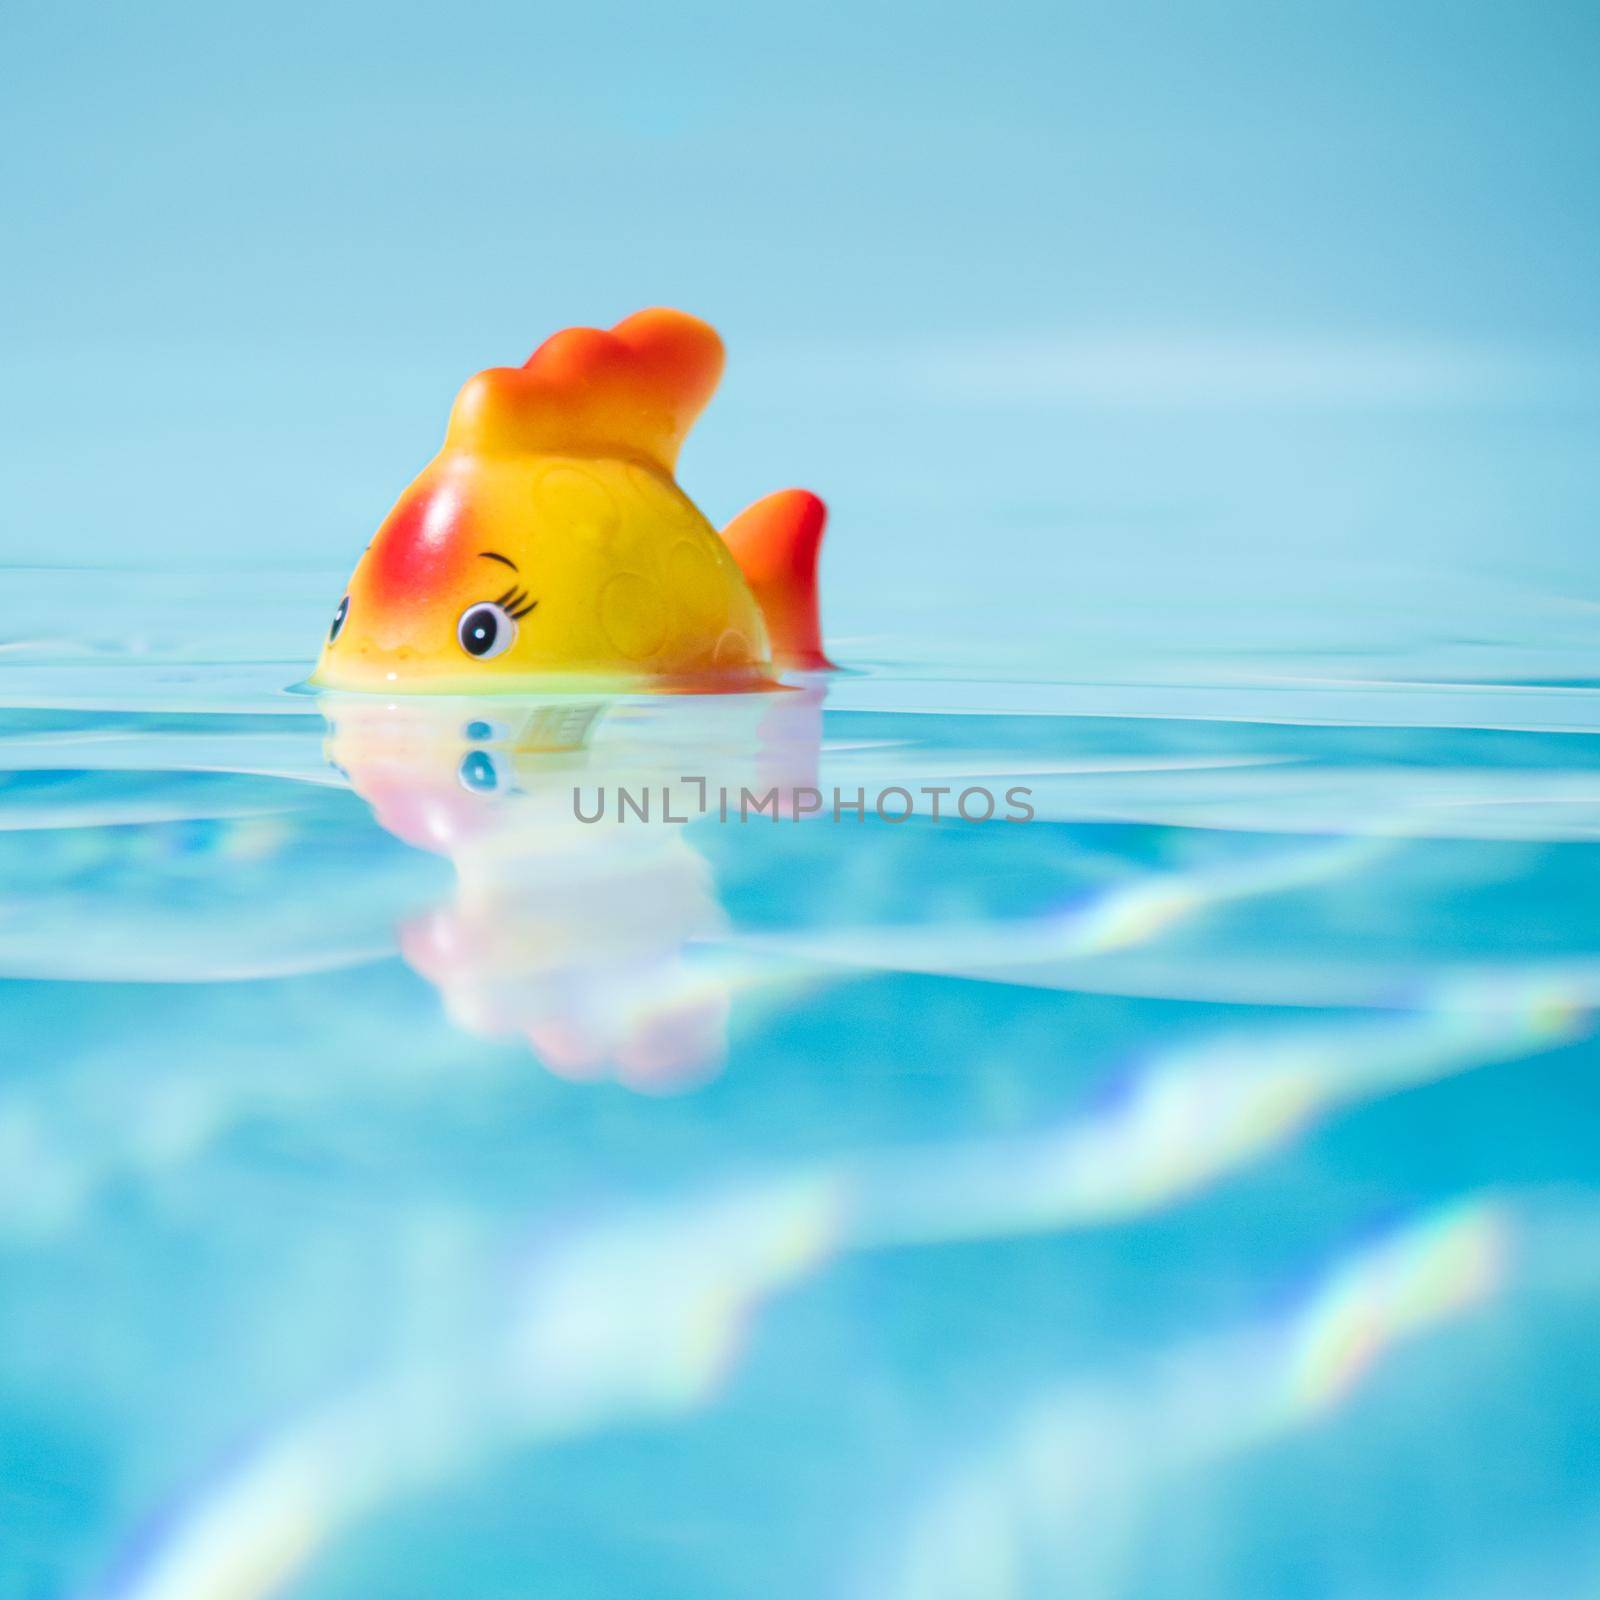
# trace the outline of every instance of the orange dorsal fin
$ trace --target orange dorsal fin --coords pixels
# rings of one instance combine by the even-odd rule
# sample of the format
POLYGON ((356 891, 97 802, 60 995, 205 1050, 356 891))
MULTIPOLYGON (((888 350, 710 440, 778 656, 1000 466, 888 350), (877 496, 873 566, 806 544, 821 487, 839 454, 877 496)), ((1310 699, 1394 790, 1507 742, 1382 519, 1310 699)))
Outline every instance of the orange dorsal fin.
POLYGON ((679 311, 657 307, 634 314, 610 329, 569 328, 547 339, 520 368, 491 368, 470 380, 456 399, 445 449, 492 454, 522 452, 609 454, 643 458, 671 474, 684 438, 715 390, 724 362, 722 341, 711 325, 679 311))
POLYGON ((817 586, 818 562, 827 509, 819 497, 805 490, 789 489, 770 494, 733 518, 722 534, 764 614, 776 665, 808 670, 828 669, 833 666, 822 649, 817 586))

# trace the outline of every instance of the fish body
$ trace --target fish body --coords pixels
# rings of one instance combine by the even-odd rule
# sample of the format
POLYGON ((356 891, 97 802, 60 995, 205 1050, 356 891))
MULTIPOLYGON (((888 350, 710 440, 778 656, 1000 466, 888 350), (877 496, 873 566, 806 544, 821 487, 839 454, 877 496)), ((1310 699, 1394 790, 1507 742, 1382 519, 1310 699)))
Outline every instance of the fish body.
POLYGON ((678 311, 639 312, 610 330, 569 329, 545 342, 523 367, 491 369, 470 380, 456 400, 442 450, 403 493, 361 559, 338 608, 311 682, 334 690, 475 693, 548 689, 565 679, 630 687, 723 690, 773 686, 777 668, 825 668, 817 620, 816 567, 825 514, 821 500, 803 490, 785 490, 756 503, 719 534, 674 480, 680 442, 716 387, 724 363, 721 340, 709 325, 678 311))

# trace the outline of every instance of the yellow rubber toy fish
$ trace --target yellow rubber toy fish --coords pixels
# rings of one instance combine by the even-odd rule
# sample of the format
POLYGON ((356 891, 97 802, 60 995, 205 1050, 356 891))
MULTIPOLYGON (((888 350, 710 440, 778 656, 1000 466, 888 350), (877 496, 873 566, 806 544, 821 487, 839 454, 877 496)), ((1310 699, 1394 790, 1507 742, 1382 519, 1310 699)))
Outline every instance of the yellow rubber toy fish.
POLYGON ((715 389, 724 364, 721 339, 708 324, 680 312, 653 308, 629 317, 609 331, 570 328, 547 340, 521 368, 489 369, 470 380, 456 399, 443 448, 402 495, 364 554, 334 615, 312 682, 332 690, 476 693, 542 690, 565 679, 647 688, 712 691, 771 687, 774 668, 825 669, 817 614, 816 568, 826 509, 814 494, 788 489, 758 501, 719 534, 677 485, 672 472, 683 438, 715 389))

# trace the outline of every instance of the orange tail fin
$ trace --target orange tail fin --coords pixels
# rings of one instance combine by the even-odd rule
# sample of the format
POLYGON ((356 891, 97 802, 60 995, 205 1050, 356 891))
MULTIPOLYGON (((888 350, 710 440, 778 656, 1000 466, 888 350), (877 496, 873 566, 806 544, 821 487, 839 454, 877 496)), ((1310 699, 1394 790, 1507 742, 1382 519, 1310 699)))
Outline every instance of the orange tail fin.
POLYGON ((807 670, 823 670, 834 666, 823 652, 818 608, 817 568, 827 509, 819 497, 805 490, 789 489, 770 494, 741 512, 722 532, 765 617, 776 665, 807 670))

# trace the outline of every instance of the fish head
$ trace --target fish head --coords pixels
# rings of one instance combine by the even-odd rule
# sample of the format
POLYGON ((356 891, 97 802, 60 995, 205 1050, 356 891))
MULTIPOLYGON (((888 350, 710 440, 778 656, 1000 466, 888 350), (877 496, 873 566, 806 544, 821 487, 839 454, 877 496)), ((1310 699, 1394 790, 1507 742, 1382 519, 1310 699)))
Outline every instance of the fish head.
POLYGON ((712 329, 678 313, 651 311, 611 330, 571 329, 544 344, 524 367, 489 369, 470 380, 456 400, 443 449, 405 491, 368 546, 335 610, 312 683, 327 689, 471 694, 549 688, 565 677, 628 684, 721 674, 728 686, 757 686, 771 654, 761 612, 727 546, 673 479, 677 447, 720 372, 721 346, 712 329))

